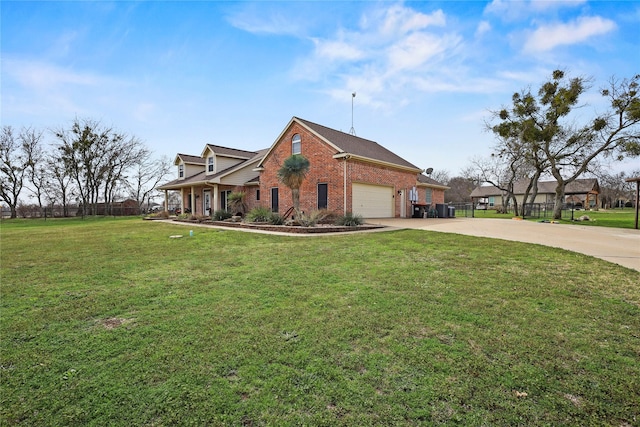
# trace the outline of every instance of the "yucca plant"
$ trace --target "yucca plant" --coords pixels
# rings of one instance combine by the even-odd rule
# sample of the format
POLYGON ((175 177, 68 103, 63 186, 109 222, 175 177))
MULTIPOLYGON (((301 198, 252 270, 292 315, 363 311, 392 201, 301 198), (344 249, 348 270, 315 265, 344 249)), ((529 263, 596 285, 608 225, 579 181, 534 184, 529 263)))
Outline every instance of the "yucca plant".
POLYGON ((277 173, 279 180, 285 185, 291 189, 292 193, 293 207, 296 213, 296 217, 300 217, 300 208, 299 204, 300 196, 300 188, 309 170, 310 164, 309 160, 305 157, 299 154, 297 154, 289 157, 284 161, 277 173))
POLYGON ((247 206, 245 200, 246 193, 241 191, 230 192, 227 197, 227 201, 229 208, 233 214, 240 213, 244 215, 247 210, 247 206))

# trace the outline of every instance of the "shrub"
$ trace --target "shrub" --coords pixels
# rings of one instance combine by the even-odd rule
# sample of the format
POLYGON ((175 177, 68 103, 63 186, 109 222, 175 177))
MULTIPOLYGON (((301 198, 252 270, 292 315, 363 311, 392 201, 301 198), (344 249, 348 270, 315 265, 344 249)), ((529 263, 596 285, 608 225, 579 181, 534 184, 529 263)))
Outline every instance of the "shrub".
POLYGON ((231 213, 224 210, 216 210, 213 214, 212 218, 216 221, 223 221, 229 218, 231 218, 232 214, 231 213))
POLYGON ((256 207, 250 211, 246 214, 245 218, 247 222, 270 222, 272 214, 271 210, 266 207, 256 207))
POLYGON ((339 216, 336 212, 325 209, 323 209, 318 211, 318 224, 335 224, 339 216))
POLYGON ((345 215, 338 217, 334 224, 344 226, 358 226, 364 223, 362 216, 358 214, 354 214, 348 211, 345 215))
POLYGON ((168 211, 161 211, 150 215, 150 217, 157 218, 161 218, 166 219, 170 216, 168 211))
POLYGON ((318 211, 313 211, 309 214, 307 214, 301 213, 298 218, 296 218, 300 225, 307 227, 312 227, 316 225, 320 220, 322 218, 322 214, 318 211))
POLYGON ((285 221, 283 217, 277 213, 270 212, 270 215, 268 221, 270 223, 273 225, 283 225, 285 221))

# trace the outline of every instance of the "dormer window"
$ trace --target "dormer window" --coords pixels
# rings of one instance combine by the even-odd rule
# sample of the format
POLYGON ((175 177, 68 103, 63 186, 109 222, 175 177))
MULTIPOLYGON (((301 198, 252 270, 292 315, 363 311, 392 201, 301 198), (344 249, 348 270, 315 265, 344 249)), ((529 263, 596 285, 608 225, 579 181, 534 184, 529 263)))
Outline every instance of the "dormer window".
POLYGON ((210 172, 214 172, 214 165, 215 165, 213 156, 211 156, 207 158, 207 171, 210 172))
POLYGON ((179 166, 179 178, 184 178, 184 166, 185 165, 181 164, 179 166))
POLYGON ((292 138, 292 155, 301 154, 301 138, 299 134, 295 134, 292 138))

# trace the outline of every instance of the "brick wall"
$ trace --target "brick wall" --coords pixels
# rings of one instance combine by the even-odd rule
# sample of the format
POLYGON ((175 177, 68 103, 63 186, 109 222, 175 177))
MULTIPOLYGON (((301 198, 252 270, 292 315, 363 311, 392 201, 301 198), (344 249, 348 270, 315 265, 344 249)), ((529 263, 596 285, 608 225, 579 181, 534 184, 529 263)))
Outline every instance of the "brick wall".
MULTIPOLYGON (((294 121, 282 136, 263 163, 264 169, 260 177, 261 205, 271 207, 271 190, 274 186, 279 188, 279 212, 282 214, 293 205, 290 189, 278 181, 277 172, 286 158, 291 155, 291 143, 293 135, 297 133, 301 135, 301 153, 310 161, 310 170, 300 190, 300 209, 306 212, 317 210, 317 185, 326 182, 328 191, 327 209, 343 214, 344 210, 344 182, 345 160, 332 158, 337 153, 335 149, 294 121)), ((393 186, 395 198, 395 215, 399 216, 401 211, 400 207, 401 199, 397 194, 398 190, 406 191, 416 184, 416 173, 349 159, 346 163, 347 183, 347 193, 346 204, 348 212, 352 207, 351 183, 356 182, 393 186)), ((411 212, 407 194, 406 201, 406 210, 408 216, 411 212)))

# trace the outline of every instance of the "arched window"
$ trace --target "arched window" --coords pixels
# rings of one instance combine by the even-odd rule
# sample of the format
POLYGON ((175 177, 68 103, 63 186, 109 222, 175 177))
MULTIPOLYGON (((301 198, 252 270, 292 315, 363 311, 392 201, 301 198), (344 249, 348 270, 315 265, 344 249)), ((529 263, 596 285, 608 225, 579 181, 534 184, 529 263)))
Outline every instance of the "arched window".
POLYGON ((301 138, 299 134, 295 134, 292 138, 292 153, 293 155, 302 153, 301 152, 301 138))

